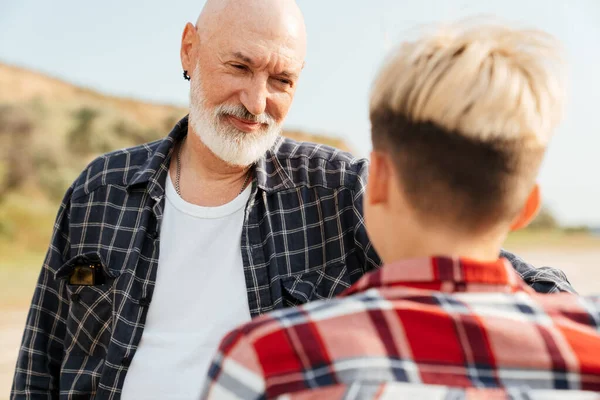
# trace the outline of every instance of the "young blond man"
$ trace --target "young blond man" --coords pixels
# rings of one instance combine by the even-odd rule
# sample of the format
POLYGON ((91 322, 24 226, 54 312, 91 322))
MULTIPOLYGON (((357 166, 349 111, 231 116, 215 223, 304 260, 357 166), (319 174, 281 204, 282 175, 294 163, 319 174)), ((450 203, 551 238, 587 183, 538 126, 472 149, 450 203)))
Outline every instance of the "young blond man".
POLYGON ((242 398, 347 399, 448 398, 561 398, 578 393, 585 398, 600 390, 600 299, 581 298, 571 294, 538 295, 525 284, 506 259, 497 257, 509 231, 525 226, 535 216, 540 204, 540 192, 536 182, 539 167, 563 109, 564 89, 560 51, 554 40, 543 32, 511 29, 500 25, 460 26, 444 29, 398 48, 376 80, 370 103, 373 149, 364 207, 366 223, 372 242, 385 264, 383 268, 368 274, 338 298, 327 302, 315 302, 296 309, 279 311, 252 321, 226 336, 209 372, 209 380, 204 393, 207 398, 242 398))

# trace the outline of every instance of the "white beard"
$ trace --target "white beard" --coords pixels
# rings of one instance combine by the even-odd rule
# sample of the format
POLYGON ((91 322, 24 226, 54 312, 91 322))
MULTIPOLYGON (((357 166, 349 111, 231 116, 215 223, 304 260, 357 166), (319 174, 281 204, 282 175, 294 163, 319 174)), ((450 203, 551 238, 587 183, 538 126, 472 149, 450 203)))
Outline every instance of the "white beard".
POLYGON ((217 106, 212 110, 207 107, 201 83, 199 65, 196 65, 191 83, 189 123, 194 131, 211 152, 230 165, 246 167, 251 165, 263 156, 274 144, 281 131, 281 127, 271 116, 266 113, 256 116, 251 115, 242 104, 228 105, 224 104, 217 106), (267 128, 251 133, 243 132, 228 124, 224 123, 221 118, 225 115, 232 115, 242 118, 250 119, 267 125, 267 128))

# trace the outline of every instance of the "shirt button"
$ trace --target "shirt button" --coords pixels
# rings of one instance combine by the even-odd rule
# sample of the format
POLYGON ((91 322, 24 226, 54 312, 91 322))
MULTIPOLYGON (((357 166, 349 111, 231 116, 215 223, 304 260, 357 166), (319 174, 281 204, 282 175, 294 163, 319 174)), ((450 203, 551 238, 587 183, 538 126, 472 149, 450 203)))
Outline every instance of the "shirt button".
POLYGON ((126 367, 129 367, 131 363, 131 358, 126 356, 124 356, 122 360, 121 364, 126 367))
POLYGON ((159 233, 157 231, 153 231, 149 233, 151 238, 151 239, 155 240, 159 237, 159 233))
POLYGON ((71 301, 74 302, 79 302, 80 298, 79 294, 75 293, 71 295, 71 301))

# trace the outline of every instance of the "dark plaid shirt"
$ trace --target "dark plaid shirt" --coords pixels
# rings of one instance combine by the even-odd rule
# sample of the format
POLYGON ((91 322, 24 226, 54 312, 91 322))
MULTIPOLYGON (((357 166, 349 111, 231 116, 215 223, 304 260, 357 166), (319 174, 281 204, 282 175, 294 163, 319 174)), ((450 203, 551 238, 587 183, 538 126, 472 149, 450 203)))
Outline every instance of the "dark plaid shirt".
MULTIPOLYGON (((12 390, 13 398, 96 398, 119 398, 126 373, 140 340, 155 283, 159 256, 159 232, 164 209, 165 183, 174 144, 187 135, 187 118, 183 118, 166 139, 102 156, 92 162, 68 190, 59 211, 49 249, 38 282, 28 317, 12 390), (101 280, 94 286, 72 286, 67 281, 76 267, 92 263, 100 265, 101 280)), ((281 139, 256 165, 251 195, 246 208, 241 240, 241 247, 250 313, 254 316, 277 309, 335 296, 357 281, 363 274, 379 266, 380 262, 367 237, 362 216, 362 201, 367 175, 367 162, 329 147, 281 139)), ((541 292, 572 291, 563 273, 550 268, 536 269, 514 257, 513 265, 528 284, 541 292)))

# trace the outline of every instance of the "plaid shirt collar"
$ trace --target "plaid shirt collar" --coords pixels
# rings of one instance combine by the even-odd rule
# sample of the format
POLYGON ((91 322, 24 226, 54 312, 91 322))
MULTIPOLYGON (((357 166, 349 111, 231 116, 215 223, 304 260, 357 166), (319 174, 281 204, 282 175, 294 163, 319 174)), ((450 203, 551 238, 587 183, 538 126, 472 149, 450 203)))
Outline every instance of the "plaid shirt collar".
MULTIPOLYGON (((188 115, 181 119, 166 138, 161 140, 160 144, 148 159, 131 178, 127 184, 128 187, 147 184, 149 192, 154 199, 161 198, 165 191, 164 184, 169 165, 171 155, 174 149, 174 144, 182 140, 188 133, 188 115)), ((278 150, 282 143, 283 139, 280 135, 272 147, 255 163, 255 173, 258 187, 268 193, 271 192, 292 188, 296 186, 277 157, 278 150)))
POLYGON ((400 286, 407 287, 436 290, 449 293, 458 291, 475 290, 502 292, 532 291, 514 269, 508 259, 500 258, 495 261, 483 262, 462 258, 454 258, 439 256, 428 258, 404 260, 386 265, 382 268, 364 276, 341 295, 347 296, 374 288, 396 287, 400 286))

